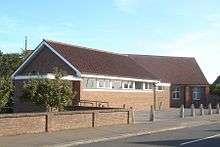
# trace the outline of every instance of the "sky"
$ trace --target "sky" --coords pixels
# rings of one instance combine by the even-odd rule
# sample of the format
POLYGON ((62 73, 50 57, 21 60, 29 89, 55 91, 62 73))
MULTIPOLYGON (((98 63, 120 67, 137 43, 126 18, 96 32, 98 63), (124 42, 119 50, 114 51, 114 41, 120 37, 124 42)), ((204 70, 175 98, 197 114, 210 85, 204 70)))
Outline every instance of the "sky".
POLYGON ((20 52, 24 45, 24 37, 28 35, 28 48, 33 49, 41 42, 43 38, 53 40, 65 42, 118 53, 174 56, 195 57, 202 70, 210 83, 212 83, 220 73, 219 63, 220 53, 220 4, 219 0, 132 0, 61 0, 15 0, 11 1, 2 1, 0 5, 0 50, 5 53, 20 52))

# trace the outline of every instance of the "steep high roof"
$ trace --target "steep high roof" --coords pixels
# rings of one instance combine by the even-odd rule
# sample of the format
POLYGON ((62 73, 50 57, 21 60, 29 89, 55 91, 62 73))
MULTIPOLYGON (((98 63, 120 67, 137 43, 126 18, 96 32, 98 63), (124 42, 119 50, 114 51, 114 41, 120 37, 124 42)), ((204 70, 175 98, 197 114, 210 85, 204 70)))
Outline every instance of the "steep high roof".
POLYGON ((163 82, 168 82, 174 84, 192 84, 207 85, 209 84, 201 70, 195 59, 196 58, 180 57, 159 56, 141 55, 129 55, 130 59, 131 58, 139 64, 144 68, 149 71, 154 75, 158 77, 163 82))
POLYGON ((89 48, 74 45, 53 41, 49 40, 45 40, 46 42, 62 56, 68 61, 77 69, 83 74, 95 74, 99 75, 116 76, 128 77, 133 78, 137 78, 153 80, 158 79, 152 74, 146 70, 145 69, 130 58, 128 56, 114 53, 107 52, 89 48))

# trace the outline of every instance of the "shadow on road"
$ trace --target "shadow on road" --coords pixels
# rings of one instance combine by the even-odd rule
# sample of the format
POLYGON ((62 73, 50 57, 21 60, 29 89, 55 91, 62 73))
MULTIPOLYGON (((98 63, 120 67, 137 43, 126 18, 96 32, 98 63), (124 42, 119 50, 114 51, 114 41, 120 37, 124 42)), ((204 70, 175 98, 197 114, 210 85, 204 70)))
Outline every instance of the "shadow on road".
POLYGON ((188 142, 196 139, 183 139, 181 140, 165 140, 161 141, 161 140, 154 141, 150 141, 136 142, 130 142, 128 143, 135 144, 149 145, 164 146, 173 146, 171 147, 176 146, 180 146, 181 143, 188 142))

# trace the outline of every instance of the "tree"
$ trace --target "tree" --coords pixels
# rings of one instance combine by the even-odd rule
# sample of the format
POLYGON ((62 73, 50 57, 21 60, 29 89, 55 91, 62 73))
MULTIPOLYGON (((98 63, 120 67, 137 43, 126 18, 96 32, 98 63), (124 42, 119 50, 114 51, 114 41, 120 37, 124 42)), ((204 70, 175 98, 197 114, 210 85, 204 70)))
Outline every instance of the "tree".
POLYGON ((21 97, 22 100, 25 101, 29 101, 35 104, 44 108, 48 111, 52 110, 54 108, 59 110, 59 111, 63 110, 63 108, 72 102, 73 93, 72 90, 70 82, 63 80, 60 78, 64 75, 60 73, 56 73, 55 75, 55 79, 34 79, 27 81, 24 85, 23 95, 21 97))
POLYGON ((16 69, 21 62, 22 60, 20 56, 20 54, 14 53, 6 54, 2 54, 0 53, 1 54, 0 57, 0 77, 5 76, 10 76, 16 69))
POLYGON ((10 100, 12 95, 13 89, 13 85, 11 80, 10 77, 0 77, 0 109, 2 109, 10 100))
POLYGON ((212 84, 210 87, 210 93, 215 94, 220 96, 220 84, 212 84))

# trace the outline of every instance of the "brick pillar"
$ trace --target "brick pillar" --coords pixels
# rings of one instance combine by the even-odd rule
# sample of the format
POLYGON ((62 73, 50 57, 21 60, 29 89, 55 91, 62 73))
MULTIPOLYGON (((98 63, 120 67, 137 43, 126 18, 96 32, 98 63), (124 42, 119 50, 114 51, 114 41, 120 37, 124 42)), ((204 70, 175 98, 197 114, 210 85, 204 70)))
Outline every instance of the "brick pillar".
POLYGON ((191 87, 187 86, 185 88, 185 107, 190 107, 192 103, 191 92, 190 88, 191 87))
POLYGON ((72 84, 73 95, 76 97, 73 97, 73 105, 78 105, 79 101, 80 101, 81 91, 81 82, 79 81, 73 81, 72 84))

